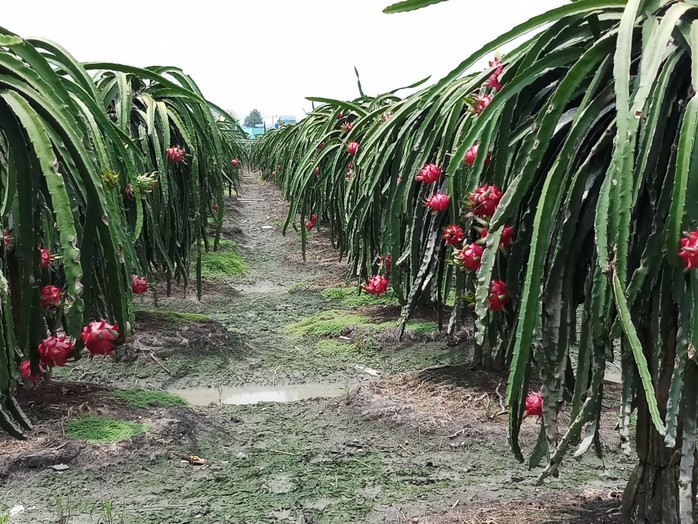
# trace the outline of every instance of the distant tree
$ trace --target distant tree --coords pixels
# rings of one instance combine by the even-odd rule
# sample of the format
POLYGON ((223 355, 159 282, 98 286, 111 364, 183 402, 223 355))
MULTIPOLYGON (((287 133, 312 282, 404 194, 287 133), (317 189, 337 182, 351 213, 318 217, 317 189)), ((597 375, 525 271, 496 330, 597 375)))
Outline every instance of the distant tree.
POLYGON ((248 127, 254 127, 259 124, 262 124, 263 120, 261 114, 257 109, 253 109, 248 116, 244 119, 244 125, 248 127))

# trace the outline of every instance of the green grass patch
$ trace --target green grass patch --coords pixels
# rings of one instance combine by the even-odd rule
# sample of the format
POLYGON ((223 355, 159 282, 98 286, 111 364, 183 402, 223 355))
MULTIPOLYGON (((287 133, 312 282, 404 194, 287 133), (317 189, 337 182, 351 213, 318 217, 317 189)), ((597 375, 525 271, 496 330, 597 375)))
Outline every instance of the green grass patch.
MULTIPOLYGON (((218 246, 218 252, 237 252, 237 244, 232 240, 220 238, 218 246)), ((215 242, 215 237, 212 236, 208 238, 209 246, 212 248, 215 242)))
POLYGON ((429 335, 438 330, 438 325, 436 322, 422 321, 413 321, 407 323, 407 330, 410 330, 420 335, 429 335))
POLYGON ((189 405, 185 400, 178 396, 165 391, 131 390, 115 390, 112 395, 117 399, 122 401, 130 407, 135 408, 145 408, 158 406, 163 407, 184 406, 189 405))
POLYGON ((329 288, 322 291, 321 294, 324 298, 332 299, 340 301, 344 306, 351 307, 361 307, 375 305, 390 305, 399 303, 392 289, 385 294, 379 297, 375 297, 366 293, 359 294, 357 288, 351 288, 329 288))
POLYGON ((356 343, 344 342, 331 338, 322 338, 315 343, 315 349, 322 355, 339 359, 362 357, 374 357, 379 349, 372 340, 365 337, 357 337, 356 343))
POLYGON ((68 422, 65 426, 65 434, 69 437, 87 441, 93 443, 116 442, 128 439, 146 432, 147 425, 135 422, 115 419, 110 419, 93 416, 81 416, 79 419, 68 422))
POLYGON ((315 345, 316 349, 324 355, 341 357, 346 356, 354 356, 359 353, 355 344, 346 342, 342 342, 335 339, 325 338, 317 341, 315 345))
POLYGON ((151 315, 155 315, 163 319, 163 321, 167 321, 173 323, 181 323, 182 321, 189 322, 199 322, 211 320, 210 316, 206 314, 169 311, 165 311, 153 309, 144 309, 142 310, 136 310, 136 316, 140 313, 146 313, 151 315))
POLYGON ((218 251, 214 252, 203 253, 201 259, 202 276, 205 278, 213 279, 244 274, 247 269, 243 258, 234 251, 218 251))
POLYGON ((338 336, 349 327, 355 326, 357 327, 369 325, 367 319, 359 315, 337 310, 331 310, 317 313, 309 317, 288 325, 284 329, 285 332, 297 338, 310 337, 334 337, 338 336))

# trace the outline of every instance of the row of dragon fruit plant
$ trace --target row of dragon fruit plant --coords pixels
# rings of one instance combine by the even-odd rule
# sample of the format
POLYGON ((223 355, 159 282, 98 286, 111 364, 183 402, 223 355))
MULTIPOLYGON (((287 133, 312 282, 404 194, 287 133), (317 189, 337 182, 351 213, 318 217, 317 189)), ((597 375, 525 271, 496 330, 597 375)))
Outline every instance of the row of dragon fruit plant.
MULTIPOLYGON (((620 357, 623 387, 619 420, 621 448, 630 453, 631 413, 637 409, 636 447, 640 459, 624 494, 623 513, 626 522, 693 523, 697 480, 694 472, 698 410, 698 321, 698 207, 698 151, 695 140, 698 124, 698 23, 696 3, 658 0, 578 0, 535 17, 486 44, 443 79, 400 100, 395 92, 373 98, 364 95, 351 102, 315 98, 321 105, 299 123, 267 134, 254 150, 254 162, 292 198, 287 225, 298 229, 303 239, 318 227, 327 229, 368 293, 381 294, 391 285, 403 307, 403 324, 419 303, 433 301, 448 317, 451 332, 466 320, 467 305, 475 309, 476 364, 508 369, 509 445, 518 459, 525 460, 518 436, 526 413, 540 414, 540 437, 527 452, 529 467, 543 466, 539 480, 556 474, 570 446, 577 446, 576 457, 592 449, 601 454, 600 428, 606 363, 620 357), (541 383, 542 397, 526 397, 530 382, 541 383), (571 412, 571 423, 559 425, 558 414, 565 405, 571 412), (452 308, 444 305, 452 290, 457 298, 452 308), (514 47, 502 56, 495 55, 506 44, 514 47), (489 59, 489 67, 474 71, 475 66, 489 59)), ((422 7, 436 0, 408 0, 389 9, 393 11, 422 7)))
POLYGON ((41 40, 25 40, 3 29, 0 33, 0 177, 4 239, 0 252, 0 428, 20 439, 31 425, 13 397, 19 376, 34 382, 52 367, 80 357, 84 347, 91 356, 110 354, 132 334, 134 317, 133 296, 155 288, 153 281, 166 281, 168 292, 172 282, 186 284, 193 273, 200 291, 200 258, 213 235, 217 240, 222 223, 224 190, 237 186, 239 165, 231 165, 231 159, 242 156, 238 126, 224 111, 205 100, 193 80, 175 67, 136 68, 108 63, 81 64, 56 44, 41 40))

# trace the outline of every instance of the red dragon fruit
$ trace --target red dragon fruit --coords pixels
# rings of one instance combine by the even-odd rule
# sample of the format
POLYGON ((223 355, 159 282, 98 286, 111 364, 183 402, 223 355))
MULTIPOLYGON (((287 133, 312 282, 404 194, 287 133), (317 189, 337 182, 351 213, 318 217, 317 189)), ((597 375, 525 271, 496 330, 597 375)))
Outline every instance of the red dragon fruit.
POLYGON ((426 200, 425 205, 434 211, 438 212, 446 210, 449 206, 450 202, 450 197, 443 193, 437 193, 426 200))
POLYGON ((503 88, 499 78, 503 71, 504 66, 499 58, 495 57, 494 60, 489 62, 489 66, 495 68, 494 72, 491 75, 484 87, 492 87, 495 91, 499 91, 503 88))
POLYGON ((38 352, 42 363, 47 366, 51 367, 58 366, 64 366, 74 349, 74 345, 64 336, 59 337, 51 336, 42 341, 38 346, 38 352))
MULTIPOLYGON (((500 237, 500 241, 499 248, 506 250, 512 245, 515 238, 515 232, 512 226, 506 225, 503 229, 500 237)), ((480 229, 481 239, 485 239, 488 235, 488 227, 480 229)))
POLYGON ((463 229, 458 225, 453 224, 446 227, 443 232, 443 236, 444 242, 448 245, 455 246, 461 243, 464 239, 465 235, 463 229))
POLYGON ((111 355, 114 349, 114 345, 118 335, 118 324, 111 325, 104 321, 93 321, 82 329, 81 338, 92 357, 96 355, 111 355))
POLYGON ((503 72, 503 67, 504 67, 500 58, 495 56, 493 60, 489 62, 489 67, 492 68, 496 68, 494 72, 492 73, 498 76, 503 72))
POLYGON ((685 270, 687 271, 698 266, 698 230, 683 234, 685 235, 680 241, 679 257, 682 258, 686 266, 685 270))
POLYGON ((496 91, 500 91, 503 87, 500 81, 498 76, 494 74, 492 74, 484 85, 486 86, 484 87, 490 87, 494 89, 496 91))
POLYGON ((471 167, 473 166, 476 160, 479 146, 479 144, 474 144, 466 151, 465 158, 465 163, 467 164, 471 167))
POLYGON ((525 403, 525 408, 526 416, 536 416, 541 417, 543 413, 542 414, 543 399, 542 395, 540 391, 530 393, 526 398, 525 403))
POLYGON ((317 214, 313 213, 308 221, 306 221, 305 226, 307 231, 311 231, 315 226, 317 221, 317 214))
POLYGON ((29 360, 25 360, 20 363, 19 369, 22 377, 25 381, 32 382, 38 382, 41 378, 41 374, 45 371, 41 364, 39 366, 39 370, 37 374, 33 376, 31 369, 31 363, 29 360))
POLYGON ((470 207, 472 215, 482 218, 489 218, 493 216, 503 195, 501 191, 497 186, 491 185, 484 185, 477 188, 470 196, 470 207))
POLYGON ((174 164, 183 162, 185 155, 185 150, 177 146, 170 146, 167 150, 168 162, 174 164))
POLYGON ((59 306, 62 298, 62 294, 60 289, 52 285, 48 285, 43 287, 41 291, 40 302, 43 307, 48 308, 53 308, 59 306))
POLYGON ((509 300, 506 283, 498 280, 493 280, 491 286, 491 290, 489 296, 489 309, 492 311, 502 311, 509 300))
MULTIPOLYGON (((475 144, 467 150, 465 155, 464 162, 471 167, 473 167, 477 157, 479 146, 479 144, 475 144)), ((485 161, 485 166, 489 166, 492 157, 491 152, 488 152, 485 161)))
POLYGON ((482 113, 485 109, 491 102, 493 98, 492 95, 486 95, 482 96, 476 96, 474 99, 473 107, 472 109, 474 113, 478 115, 482 113))
POLYGON ((43 269, 47 269, 50 265, 52 260, 52 256, 49 250, 45 249, 46 248, 39 247, 41 261, 40 259, 40 267, 43 269))
POLYGON ((347 151, 349 155, 354 156, 357 154, 359 147, 359 143, 357 142, 350 142, 347 146, 347 151))
POLYGON ((463 247, 463 248, 454 252, 452 258, 454 265, 464 270, 477 271, 481 266, 481 261, 484 250, 483 247, 476 243, 472 243, 463 247))
POLYGON ((133 294, 142 294, 148 292, 148 283, 146 277, 140 277, 135 274, 132 274, 132 278, 131 285, 133 294))
POLYGON ((442 172, 440 168, 436 164, 430 163, 426 163, 421 169, 416 177, 416 180, 424 183, 429 184, 437 182, 441 176, 442 172))
POLYGON ((387 290, 389 283, 388 279, 380 275, 376 275, 368 280, 366 284, 361 286, 366 292, 372 295, 377 296, 384 294, 387 290))

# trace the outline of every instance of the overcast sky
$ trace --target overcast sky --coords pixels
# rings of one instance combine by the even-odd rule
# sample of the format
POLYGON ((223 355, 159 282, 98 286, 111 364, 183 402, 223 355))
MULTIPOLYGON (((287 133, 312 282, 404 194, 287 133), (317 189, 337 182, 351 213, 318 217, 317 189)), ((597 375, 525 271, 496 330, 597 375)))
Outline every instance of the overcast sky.
POLYGON ((351 99, 358 95, 353 67, 358 67, 365 93, 376 94, 403 86, 430 75, 434 81, 445 75, 472 52, 499 34, 543 11, 568 3, 564 0, 453 0, 411 13, 386 15, 381 12, 392 0, 201 0, 197 2, 174 0, 122 0, 115 2, 72 0, 24 0, 3 6, 1 25, 23 37, 41 37, 56 41, 82 61, 110 61, 139 66, 156 65, 177 65, 194 77, 207 98, 244 118, 252 108, 258 108, 265 117, 288 114, 300 117, 312 108, 305 97, 310 96, 351 99))

